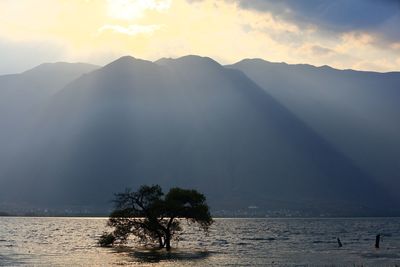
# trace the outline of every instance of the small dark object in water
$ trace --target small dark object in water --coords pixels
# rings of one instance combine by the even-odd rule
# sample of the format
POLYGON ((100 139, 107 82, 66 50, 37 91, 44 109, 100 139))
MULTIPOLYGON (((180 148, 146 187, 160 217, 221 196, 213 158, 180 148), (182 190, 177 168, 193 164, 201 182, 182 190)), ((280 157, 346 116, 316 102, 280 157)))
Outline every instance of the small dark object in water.
POLYGON ((378 234, 376 237, 375 244, 375 248, 379 248, 380 246, 380 236, 382 235, 378 234))
POLYGON ((343 246, 339 238, 337 238, 338 246, 339 248, 343 246))
POLYGON ((111 233, 103 233, 100 238, 98 242, 98 243, 100 246, 105 247, 112 246, 116 240, 116 237, 111 233))

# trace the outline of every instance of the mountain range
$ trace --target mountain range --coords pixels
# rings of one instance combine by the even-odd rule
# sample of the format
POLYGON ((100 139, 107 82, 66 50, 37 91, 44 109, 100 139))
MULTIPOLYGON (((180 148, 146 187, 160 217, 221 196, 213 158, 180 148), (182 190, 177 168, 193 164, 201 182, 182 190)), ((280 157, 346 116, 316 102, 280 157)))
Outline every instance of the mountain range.
POLYGON ((273 63, 258 59, 247 59, 233 65, 223 66, 208 57, 187 56, 176 59, 163 59, 153 62, 125 56, 103 67, 86 64, 59 63, 42 65, 21 74, 0 76, 0 190, 0 203, 30 203, 37 206, 54 207, 65 205, 109 207, 113 194, 127 187, 135 188, 143 184, 159 184, 165 188, 176 186, 196 189, 205 193, 213 210, 230 210, 245 209, 250 206, 263 210, 284 209, 325 212, 335 215, 400 215, 400 198, 397 193, 400 189, 400 126, 399 121, 400 73, 378 73, 279 63, 273 63))

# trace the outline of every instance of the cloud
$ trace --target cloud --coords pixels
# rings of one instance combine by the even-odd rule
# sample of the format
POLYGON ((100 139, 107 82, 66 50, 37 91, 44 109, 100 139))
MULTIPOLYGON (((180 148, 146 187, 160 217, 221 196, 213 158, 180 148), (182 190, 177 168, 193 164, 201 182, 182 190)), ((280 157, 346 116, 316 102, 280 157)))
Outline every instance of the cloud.
POLYGON ((171 0, 107 0, 108 8, 108 14, 112 17, 117 19, 128 20, 137 19, 143 17, 146 11, 150 10, 154 11, 161 12, 165 11, 169 9, 171 5, 171 0))
POLYGON ((395 50, 399 50, 400 52, 400 42, 396 42, 398 43, 393 43, 391 46, 391 48, 395 50))
POLYGON ((162 26, 160 25, 130 25, 126 27, 119 25, 113 25, 107 24, 102 26, 102 27, 98 29, 98 32, 101 33, 105 31, 112 31, 117 33, 124 34, 132 36, 140 34, 151 34, 155 31, 159 30, 162 26))
POLYGON ((233 1, 237 3, 243 8, 255 10, 261 12, 268 12, 279 18, 299 24, 307 25, 308 24, 316 25, 320 28, 335 32, 360 31, 371 31, 380 35, 389 40, 400 40, 400 32, 398 29, 400 21, 400 0, 297 0, 254 0, 250 1, 246 0, 225 0, 228 1, 233 1))
POLYGON ((324 56, 328 56, 336 52, 332 49, 328 48, 318 45, 311 44, 307 44, 302 47, 302 48, 305 52, 313 56, 321 57, 324 56))

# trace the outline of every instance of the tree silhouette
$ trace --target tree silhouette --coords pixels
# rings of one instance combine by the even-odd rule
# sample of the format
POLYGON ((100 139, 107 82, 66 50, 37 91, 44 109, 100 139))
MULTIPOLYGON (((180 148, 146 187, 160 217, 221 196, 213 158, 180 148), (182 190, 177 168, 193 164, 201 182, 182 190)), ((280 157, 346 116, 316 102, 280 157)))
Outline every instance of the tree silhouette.
POLYGON ((128 189, 124 192, 115 195, 115 210, 112 212, 108 221, 108 226, 113 228, 112 233, 105 233, 100 237, 99 244, 102 246, 109 246, 115 244, 121 244, 125 243, 130 235, 134 235, 142 242, 157 242, 160 249, 165 247, 167 250, 171 250, 171 241, 175 234, 182 230, 180 223, 180 219, 186 219, 189 224, 194 223, 198 224, 206 233, 213 222, 205 196, 195 190, 189 190, 178 188, 172 188, 165 196, 159 184, 152 186, 141 186, 139 190, 134 192, 128 189))

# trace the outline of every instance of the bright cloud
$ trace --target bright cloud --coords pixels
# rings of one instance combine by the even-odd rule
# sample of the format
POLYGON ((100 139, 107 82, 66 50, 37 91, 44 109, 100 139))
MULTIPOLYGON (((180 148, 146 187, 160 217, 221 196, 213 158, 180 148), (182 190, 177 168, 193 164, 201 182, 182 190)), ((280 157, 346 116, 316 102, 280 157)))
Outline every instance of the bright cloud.
POLYGON ((108 15, 111 17, 116 19, 129 20, 140 18, 144 16, 146 11, 153 10, 161 12, 165 11, 169 9, 171 4, 171 0, 107 0, 108 6, 108 15))

